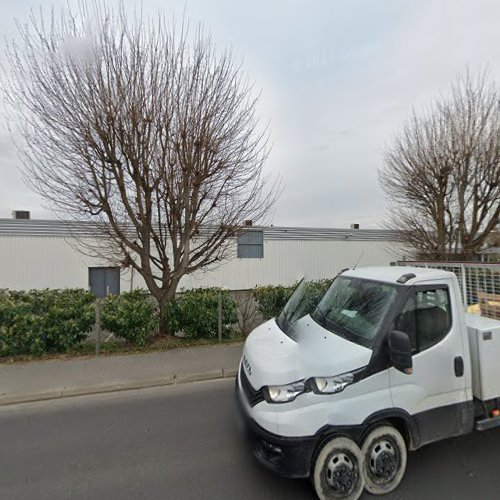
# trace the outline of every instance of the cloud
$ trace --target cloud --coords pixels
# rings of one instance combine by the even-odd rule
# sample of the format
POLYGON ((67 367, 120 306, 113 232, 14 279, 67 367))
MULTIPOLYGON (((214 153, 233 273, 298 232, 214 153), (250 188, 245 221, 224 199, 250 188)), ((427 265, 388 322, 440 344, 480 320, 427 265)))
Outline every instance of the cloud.
POLYGON ((95 55, 93 43, 89 35, 80 37, 72 36, 67 36, 59 48, 59 53, 63 56, 71 59, 78 60, 83 63, 87 63, 92 61, 95 55))
MULTIPOLYGON (((500 3, 495 0, 453 0, 405 2, 399 0, 315 1, 288 0, 237 2, 226 0, 173 0, 166 6, 162 0, 143 0, 144 12, 151 15, 160 7, 181 17, 184 7, 193 24, 202 20, 218 46, 232 45, 237 62, 243 59, 243 68, 263 93, 258 107, 264 123, 271 122, 272 152, 265 169, 280 173, 287 186, 276 210, 274 225, 345 226, 352 222, 359 222, 365 227, 381 224, 385 201, 377 179, 377 170, 383 167, 382 155, 385 146, 398 132, 413 107, 418 107, 448 88, 453 78, 469 64, 474 68, 489 65, 493 75, 500 75, 500 32, 496 27, 500 12, 500 3)), ((5 148, 0 138, 0 172, 9 171, 0 185, 0 216, 19 200, 36 203, 21 181, 17 162, 1 153, 5 148)), ((36 6, 35 0, 21 0, 15 5, 16 15, 26 17, 28 6, 36 6)), ((0 20, 0 34, 10 34, 11 26, 5 18, 0 20)), ((69 41, 68 50, 85 53, 86 47, 69 41)))

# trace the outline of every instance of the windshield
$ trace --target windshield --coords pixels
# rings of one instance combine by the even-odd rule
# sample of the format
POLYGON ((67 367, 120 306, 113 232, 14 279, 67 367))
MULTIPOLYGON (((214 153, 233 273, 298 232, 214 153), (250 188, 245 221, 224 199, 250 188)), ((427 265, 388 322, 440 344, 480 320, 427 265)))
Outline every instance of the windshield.
POLYGON ((331 284, 333 280, 325 280, 313 281, 306 278, 303 278, 296 287, 282 311, 276 319, 278 325, 282 331, 295 340, 295 325, 297 320, 314 311, 323 296, 331 284))
POLYGON ((397 286, 385 283, 349 277, 339 276, 334 282, 311 315, 314 320, 323 327, 331 332, 368 347, 372 346, 373 342, 398 294, 397 286))

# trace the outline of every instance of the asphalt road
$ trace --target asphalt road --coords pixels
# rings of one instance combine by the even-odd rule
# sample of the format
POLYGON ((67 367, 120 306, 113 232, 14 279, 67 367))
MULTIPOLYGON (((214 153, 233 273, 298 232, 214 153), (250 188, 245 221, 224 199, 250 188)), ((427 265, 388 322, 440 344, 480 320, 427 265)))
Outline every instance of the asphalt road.
MULTIPOLYGON (((278 478, 256 463, 243 442, 235 424, 232 396, 233 380, 221 380, 146 390, 119 393, 13 406, 0 409, 0 500, 59 499, 125 500, 132 499, 239 499, 315 499, 308 481, 297 481, 278 478)), ((500 499, 500 431, 493 430, 428 446, 410 454, 406 476, 398 491, 383 498, 392 499, 500 499)))

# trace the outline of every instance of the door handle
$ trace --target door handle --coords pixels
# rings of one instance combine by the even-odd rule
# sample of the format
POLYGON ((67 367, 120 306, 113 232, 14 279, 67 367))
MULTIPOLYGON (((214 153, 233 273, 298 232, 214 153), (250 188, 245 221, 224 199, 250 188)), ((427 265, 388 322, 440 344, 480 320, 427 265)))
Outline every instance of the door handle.
POLYGON ((463 358, 460 356, 454 358, 454 369, 456 377, 460 377, 463 376, 464 372, 464 367, 463 358))

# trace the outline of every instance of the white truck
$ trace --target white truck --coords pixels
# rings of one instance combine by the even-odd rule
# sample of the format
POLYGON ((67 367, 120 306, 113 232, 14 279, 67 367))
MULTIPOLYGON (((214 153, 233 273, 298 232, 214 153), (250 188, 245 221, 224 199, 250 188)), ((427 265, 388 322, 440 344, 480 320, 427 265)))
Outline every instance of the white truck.
POLYGON ((500 321, 464 313, 457 278, 452 272, 420 268, 375 267, 344 271, 338 275, 317 306, 309 312, 308 283, 302 280, 280 315, 256 328, 246 340, 236 382, 236 393, 254 455, 261 463, 281 475, 297 478, 310 477, 319 499, 358 499, 365 489, 371 494, 380 495, 393 491, 401 481, 405 472, 408 451, 442 439, 500 425, 500 321))

